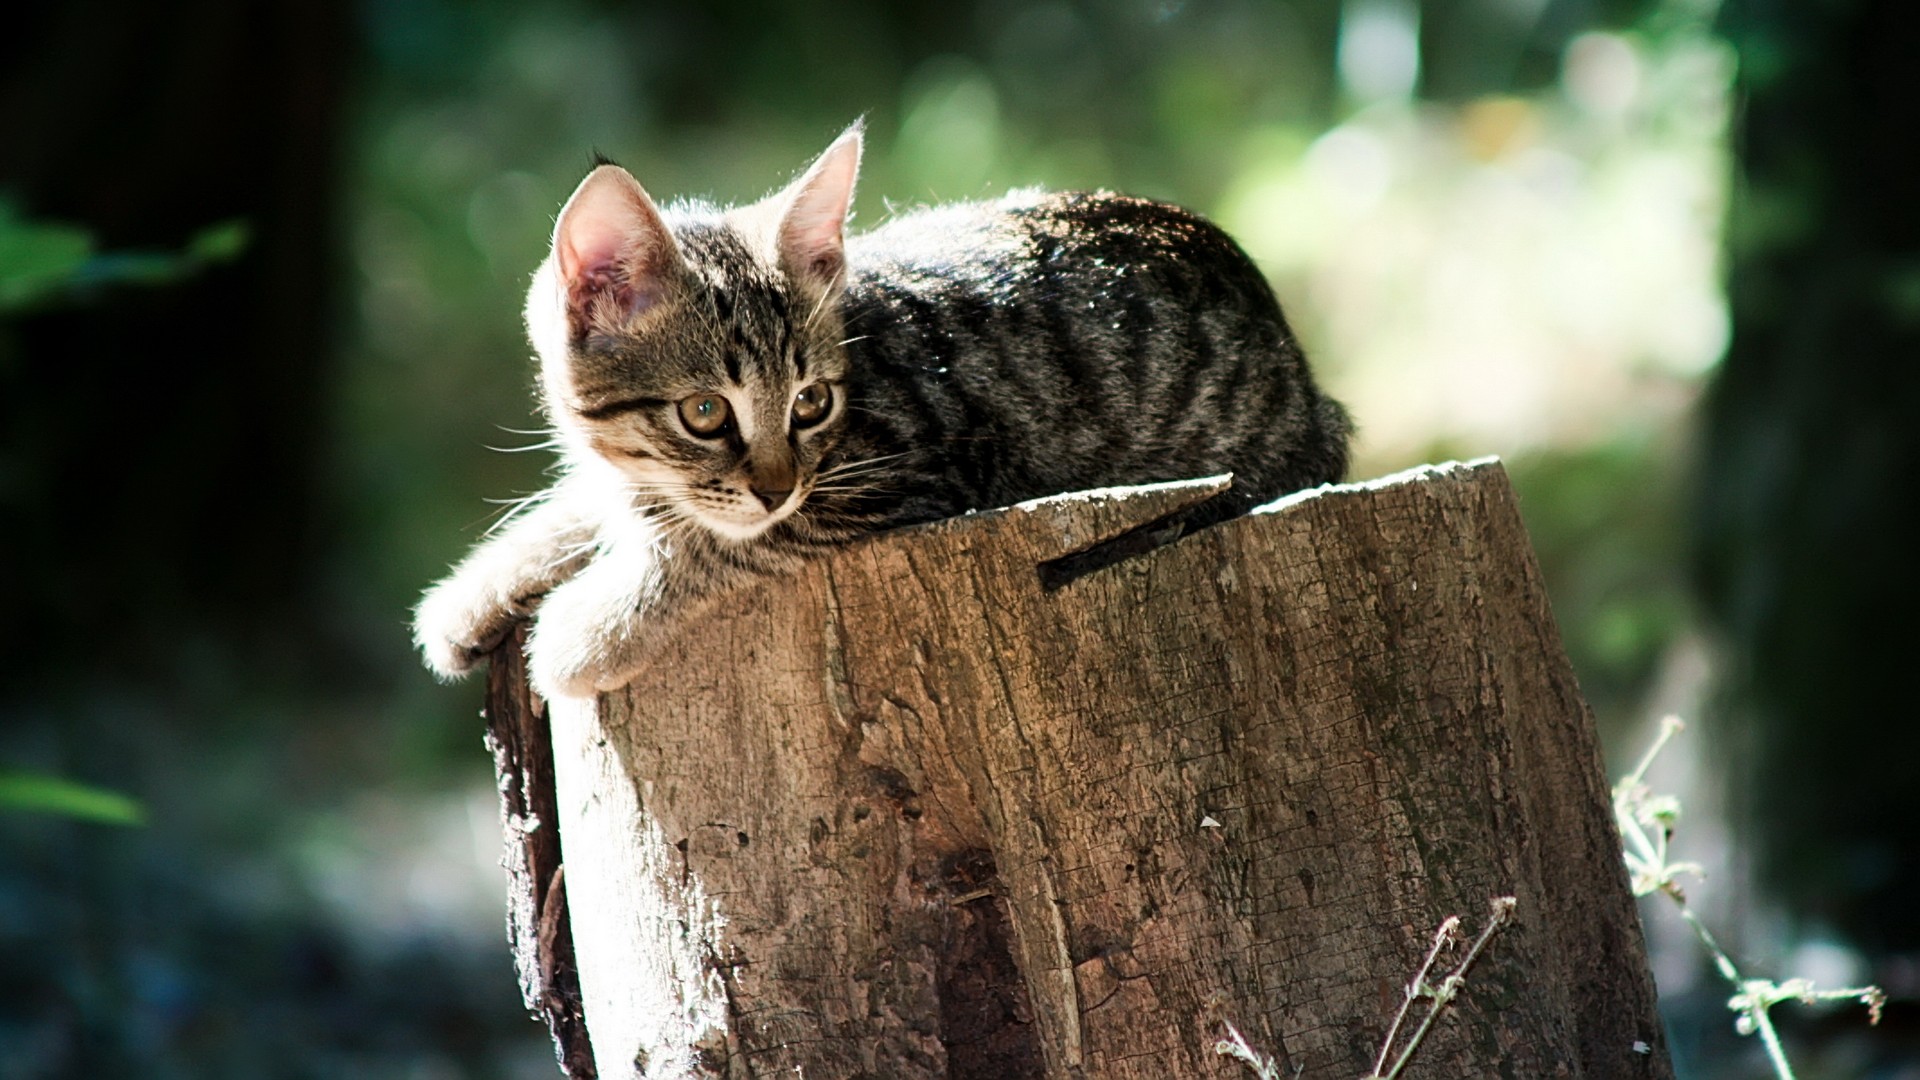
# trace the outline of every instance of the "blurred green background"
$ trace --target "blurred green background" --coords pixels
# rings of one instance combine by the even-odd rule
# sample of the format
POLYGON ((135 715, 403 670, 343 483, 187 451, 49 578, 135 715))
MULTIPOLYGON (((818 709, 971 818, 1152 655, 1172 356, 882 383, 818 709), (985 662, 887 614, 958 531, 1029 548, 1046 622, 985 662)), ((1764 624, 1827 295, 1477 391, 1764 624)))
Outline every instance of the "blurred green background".
MULTIPOLYGON (((1911 517, 1920 492, 1919 34, 1895 0, 1224 0, 628 3, 371 0, 353 7, 194 0, 164 6, 74 2, 13 14, 0 41, 0 577, 11 604, 0 624, 0 1077, 553 1077, 544 1031, 522 1014, 503 939, 497 815, 473 686, 436 687, 409 652, 407 608, 508 499, 542 485, 539 442, 518 309, 556 210, 598 150, 626 164, 657 196, 757 197, 784 181, 857 115, 869 122, 856 228, 904 204, 995 194, 1013 185, 1110 187, 1185 203, 1220 219, 1266 267, 1327 384, 1362 425, 1356 478, 1447 456, 1503 455, 1514 474, 1567 644, 1620 774, 1667 710, 1700 719, 1655 779, 1687 800, 1678 846, 1713 872, 1693 895, 1753 973, 1882 982, 1897 999, 1879 1030, 1849 1013, 1780 1010, 1802 1076, 1920 1077, 1914 1002, 1920 993, 1920 728, 1905 676, 1919 642, 1911 517)), ((1767 1075, 1722 1008, 1726 993, 1663 909, 1647 909, 1664 1003, 1684 1078, 1767 1075)))

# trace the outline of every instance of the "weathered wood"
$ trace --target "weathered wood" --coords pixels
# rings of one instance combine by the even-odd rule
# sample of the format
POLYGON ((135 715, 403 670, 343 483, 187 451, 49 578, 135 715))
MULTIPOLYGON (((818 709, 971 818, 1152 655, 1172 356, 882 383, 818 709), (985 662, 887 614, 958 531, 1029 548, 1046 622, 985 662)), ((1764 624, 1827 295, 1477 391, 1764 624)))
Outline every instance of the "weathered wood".
POLYGON ((552 748, 544 702, 528 693, 523 649, 525 636, 523 629, 509 636, 492 658, 489 669, 486 744, 494 758, 505 842, 502 864, 508 875, 508 933, 526 1007, 545 1021, 554 1037, 561 1070, 573 1080, 594 1080, 595 1070, 582 1012, 561 861, 555 797, 552 748))
POLYGON ((1517 896, 1518 918, 1488 947, 1407 1076, 1670 1076, 1590 719, 1564 657, 1503 469, 1490 461, 1318 491, 1086 573, 1099 559, 1056 560, 1189 505, 1219 487, 1208 482, 1062 497, 877 538, 749 593, 677 636, 626 691, 551 708, 559 818, 585 1014, 603 1077, 1229 1077, 1246 1070, 1212 1051, 1229 1021, 1291 1076, 1365 1075, 1436 924, 1449 913, 1479 920, 1495 895, 1517 896))

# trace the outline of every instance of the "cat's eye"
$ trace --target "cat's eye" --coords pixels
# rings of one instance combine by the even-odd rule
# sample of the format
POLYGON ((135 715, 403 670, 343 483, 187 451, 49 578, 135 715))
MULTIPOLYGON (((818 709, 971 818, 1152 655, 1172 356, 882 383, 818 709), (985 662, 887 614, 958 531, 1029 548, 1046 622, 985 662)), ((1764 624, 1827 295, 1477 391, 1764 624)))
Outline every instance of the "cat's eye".
POLYGON ((793 425, 801 428, 808 427, 821 422, 832 409, 832 389, 829 383, 817 382, 804 387, 795 394, 792 406, 793 425))
POLYGON ((690 433, 700 437, 711 437, 719 435, 727 428, 732 413, 726 398, 716 394, 705 394, 684 398, 678 405, 680 418, 690 433))

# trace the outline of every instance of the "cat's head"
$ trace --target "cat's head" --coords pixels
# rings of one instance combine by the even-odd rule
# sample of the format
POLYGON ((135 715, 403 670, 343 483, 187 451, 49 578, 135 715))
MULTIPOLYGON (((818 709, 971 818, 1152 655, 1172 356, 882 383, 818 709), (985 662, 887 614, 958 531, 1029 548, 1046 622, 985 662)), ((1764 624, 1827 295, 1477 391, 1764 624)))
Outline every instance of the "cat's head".
POLYGON ((573 465, 619 481, 644 502, 731 540, 751 540, 801 507, 846 415, 844 335, 836 301, 847 285, 843 230, 857 174, 862 139, 858 123, 839 137, 793 184, 755 204, 726 210, 687 203, 660 209, 627 171, 611 164, 599 166, 581 184, 557 217, 551 254, 536 274, 527 307, 528 328, 540 360, 543 398, 573 465))

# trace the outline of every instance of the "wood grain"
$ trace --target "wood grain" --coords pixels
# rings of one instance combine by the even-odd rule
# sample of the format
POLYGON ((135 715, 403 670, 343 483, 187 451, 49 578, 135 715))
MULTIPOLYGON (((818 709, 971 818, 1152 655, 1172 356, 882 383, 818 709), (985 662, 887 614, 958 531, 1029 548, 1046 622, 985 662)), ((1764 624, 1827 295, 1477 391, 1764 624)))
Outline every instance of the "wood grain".
POLYGON ((1041 566, 1172 514, 1220 489, 1222 480, 1067 496, 884 536, 736 597, 722 613, 682 631, 626 691, 551 707, 557 805, 582 1002, 603 1077, 1227 1077, 1249 1074, 1212 1050, 1229 1021, 1291 1076, 1364 1076, 1437 922, 1454 913, 1476 926, 1494 896, 1517 896, 1517 918, 1492 942, 1406 1076, 1670 1077, 1589 714, 1566 661, 1503 469, 1485 461, 1308 493, 1065 580, 1041 566))

